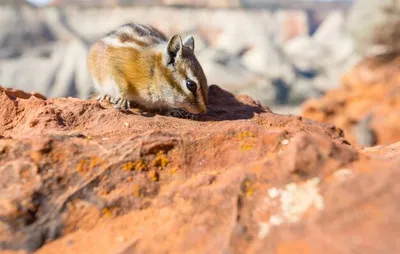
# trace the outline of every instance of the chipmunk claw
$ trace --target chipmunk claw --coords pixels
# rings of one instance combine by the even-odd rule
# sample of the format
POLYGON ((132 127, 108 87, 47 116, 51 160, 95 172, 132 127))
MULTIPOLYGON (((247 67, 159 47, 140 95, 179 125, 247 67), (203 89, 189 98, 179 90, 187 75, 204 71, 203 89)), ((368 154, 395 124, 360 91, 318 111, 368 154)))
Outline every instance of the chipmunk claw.
POLYGON ((104 100, 110 101, 111 99, 112 98, 108 95, 104 94, 100 94, 97 98, 98 103, 99 102, 102 102, 104 100))
POLYGON ((115 98, 111 101, 115 104, 114 107, 119 110, 128 110, 130 107, 131 106, 130 101, 129 101, 125 99, 119 98, 115 98))
POLYGON ((169 116, 179 118, 195 120, 196 119, 196 115, 194 115, 183 110, 179 109, 172 109, 168 111, 167 111, 166 115, 169 116))

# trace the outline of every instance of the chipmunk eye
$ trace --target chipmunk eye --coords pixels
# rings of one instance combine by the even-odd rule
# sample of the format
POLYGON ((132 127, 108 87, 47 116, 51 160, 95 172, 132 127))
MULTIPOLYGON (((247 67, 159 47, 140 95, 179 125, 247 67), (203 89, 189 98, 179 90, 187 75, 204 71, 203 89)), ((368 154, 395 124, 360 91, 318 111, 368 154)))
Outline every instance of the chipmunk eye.
POLYGON ((186 83, 187 88, 193 93, 196 92, 197 88, 197 86, 195 82, 191 80, 187 80, 186 83))

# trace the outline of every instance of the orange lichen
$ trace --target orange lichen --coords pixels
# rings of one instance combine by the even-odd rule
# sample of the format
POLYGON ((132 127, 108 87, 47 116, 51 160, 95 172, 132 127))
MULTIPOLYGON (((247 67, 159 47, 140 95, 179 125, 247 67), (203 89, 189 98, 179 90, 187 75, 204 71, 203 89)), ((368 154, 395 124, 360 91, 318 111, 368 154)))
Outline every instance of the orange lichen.
POLYGON ((141 193, 141 187, 138 185, 134 185, 133 189, 133 193, 135 197, 139 197, 141 193))
POLYGON ((169 170, 169 174, 172 175, 173 175, 177 172, 177 168, 172 168, 169 170))
POLYGON ((79 162, 77 168, 77 172, 81 173, 85 173, 92 169, 93 169, 98 166, 104 164, 104 162, 101 158, 97 156, 94 156, 89 159, 85 159, 79 162))
POLYGON ((89 171, 89 164, 87 160, 83 160, 81 161, 80 161, 77 167, 77 172, 81 173, 85 173, 89 171))
POLYGON ((238 137, 239 135, 239 139, 244 140, 242 139, 250 138, 254 138, 254 134, 248 131, 243 131, 245 132, 239 133, 238 137))
POLYGON ((93 168, 99 165, 104 163, 100 157, 96 156, 92 157, 91 160, 90 167, 93 168))
POLYGON ((249 144, 242 144, 240 149, 243 151, 249 151, 254 149, 254 146, 249 144))
POLYGON ((169 160, 166 156, 164 152, 165 151, 159 151, 156 155, 156 156, 152 163, 153 166, 158 167, 164 168, 169 162, 169 160))
POLYGON ((155 170, 151 170, 149 173, 149 175, 150 179, 154 182, 157 182, 159 179, 159 175, 155 170))
POLYGON ((109 208, 105 207, 107 208, 103 208, 102 210, 103 214, 107 217, 111 217, 112 214, 109 208))
POLYGON ((248 197, 252 196, 254 192, 254 188, 251 182, 247 180, 243 183, 242 191, 243 189, 244 194, 248 197))
POLYGON ((138 171, 142 171, 146 169, 146 165, 142 159, 141 159, 137 161, 135 165, 135 170, 138 171))
POLYGON ((131 162, 130 162, 123 164, 123 170, 126 171, 132 171, 135 167, 135 163, 131 162))
POLYGON ((241 145, 240 147, 241 151, 249 151, 254 149, 254 145, 250 144, 254 139, 254 134, 248 131, 245 131, 238 134, 239 140, 242 140, 241 145))
POLYGON ((123 164, 123 170, 126 171, 131 171, 133 170, 138 171, 142 171, 146 169, 146 165, 142 159, 139 160, 135 162, 130 162, 123 164))

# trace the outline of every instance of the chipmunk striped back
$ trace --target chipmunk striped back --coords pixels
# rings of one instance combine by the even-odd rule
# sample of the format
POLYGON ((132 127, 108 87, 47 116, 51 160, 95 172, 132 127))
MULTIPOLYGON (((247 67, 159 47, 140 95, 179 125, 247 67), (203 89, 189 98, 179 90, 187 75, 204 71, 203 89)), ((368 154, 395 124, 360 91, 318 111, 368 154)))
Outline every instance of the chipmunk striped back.
POLYGON ((166 43, 168 39, 165 35, 154 27, 137 24, 129 23, 131 24, 126 24, 109 33, 108 33, 106 37, 101 40, 105 43, 116 47, 130 47, 135 48, 139 50, 143 47, 166 43))
POLYGON ((129 102, 133 101, 145 108, 152 109, 182 109, 193 114, 205 112, 208 98, 208 90, 207 81, 201 66, 194 54, 194 39, 190 35, 183 43, 180 36, 174 35, 168 40, 166 36, 153 27, 137 24, 125 24, 110 33, 91 47, 88 60, 89 70, 96 88, 100 93, 100 99, 107 97, 112 99, 116 104, 125 108, 129 106, 129 102))

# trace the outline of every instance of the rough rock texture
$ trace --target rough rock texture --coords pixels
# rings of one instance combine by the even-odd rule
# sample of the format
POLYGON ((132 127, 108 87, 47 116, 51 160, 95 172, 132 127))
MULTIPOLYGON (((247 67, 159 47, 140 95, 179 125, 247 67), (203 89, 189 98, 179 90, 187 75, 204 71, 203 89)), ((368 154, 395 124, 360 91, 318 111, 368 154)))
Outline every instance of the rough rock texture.
POLYGON ((368 59, 359 64, 343 77, 342 86, 335 90, 329 91, 323 98, 316 100, 311 100, 305 103, 303 110, 303 116, 319 121, 333 124, 343 129, 349 142, 365 146, 391 144, 400 140, 400 57, 393 58, 374 58, 368 59))
POLYGON ((349 145, 340 129, 296 116, 283 116, 275 114, 247 96, 236 97, 216 86, 211 86, 209 112, 195 121, 150 114, 134 110, 123 114, 106 104, 70 98, 44 100, 39 96, 0 88, 0 217, 0 250, 15 254, 19 250, 34 250, 38 253, 278 253, 394 253, 400 249, 397 233, 400 227, 398 217, 400 192, 398 186, 400 174, 400 144, 368 150, 359 150, 349 145))

